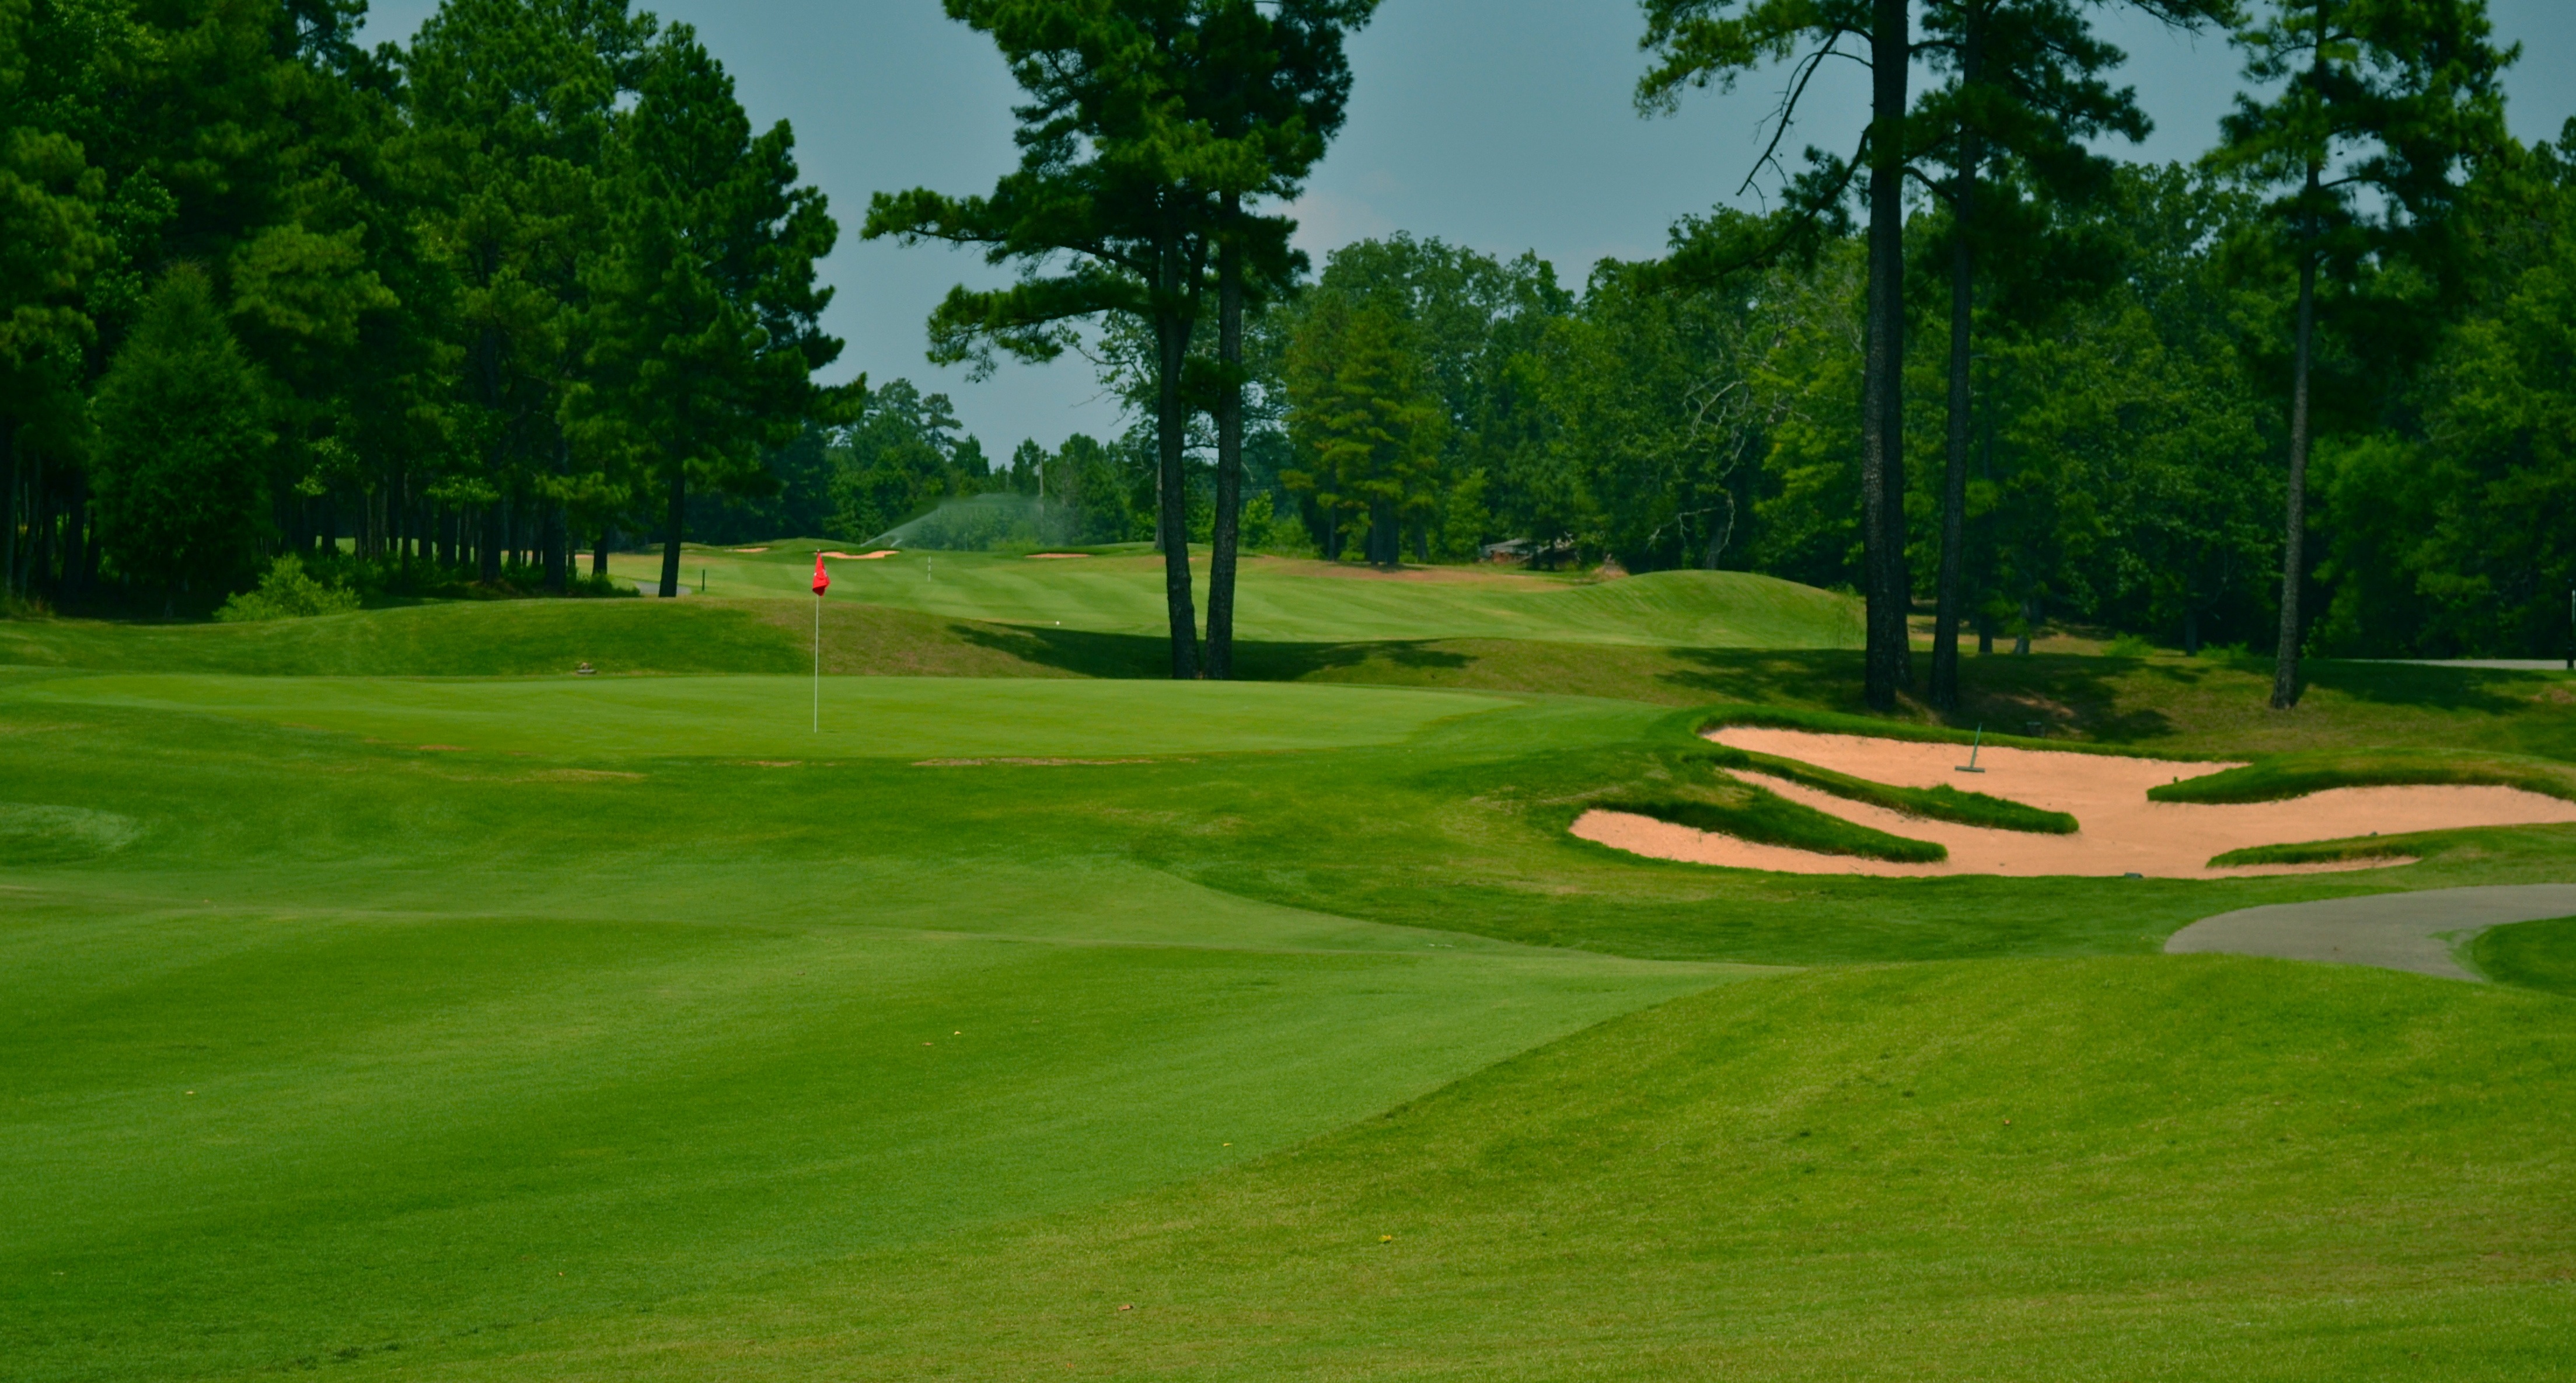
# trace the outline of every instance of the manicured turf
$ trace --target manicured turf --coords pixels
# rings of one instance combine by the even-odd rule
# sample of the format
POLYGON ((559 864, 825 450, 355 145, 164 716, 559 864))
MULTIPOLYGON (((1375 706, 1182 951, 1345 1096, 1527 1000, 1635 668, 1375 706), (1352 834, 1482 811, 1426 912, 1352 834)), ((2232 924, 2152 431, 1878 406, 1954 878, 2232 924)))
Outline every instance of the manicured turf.
POLYGON ((1398 1378, 2533 1379, 2564 1372, 2576 1289, 2576 1035, 2559 1000, 2415 977, 2219 957, 1874 969, 1727 986, 1606 1024, 1321 1141, 1163 1191, 937 1247, 872 1252, 733 1289, 562 1315, 509 1340, 425 1341, 429 1377, 505 1379, 532 1358, 569 1376, 1398 1378))
MULTIPOLYGON (((280 1371, 451 1378, 1238 1377, 2534 1377, 2569 1356, 2571 1028, 2556 996, 2322 967, 2155 954, 2178 926, 2232 907, 2400 887, 2566 879, 2576 828, 2449 832, 2403 870, 2230 881, 1785 878, 1634 859, 1565 836, 1585 807, 1717 784, 1708 701, 1847 729, 1849 653, 1328 637, 1245 649, 1275 681, 1228 686, 1083 679, 1153 665, 1155 639, 832 604, 831 666, 939 677, 827 677, 825 735, 807 729, 806 606, 753 599, 429 606, 267 626, 0 625, 0 1170, 0 1376, 44 1381, 267 1377, 280 1371)), ((2404 669, 2260 725, 2306 749, 2458 745, 2541 758, 2575 741, 2553 679, 2429 681, 2404 669)), ((2195 714, 2256 680, 2233 667, 2075 658, 1971 661, 1972 689, 2097 688, 2061 733, 2210 753, 2195 714)))
POLYGON ((146 715, 211 714, 358 735, 448 752, 476 749, 592 755, 813 757, 959 755, 1064 756, 1278 751, 1395 742, 1438 720, 1510 705, 1495 697, 1459 693, 1261 684, 959 679, 831 678, 827 689, 795 677, 568 678, 471 682, 165 675, 103 675, 0 685, 0 697, 25 703, 31 716, 57 708, 113 709, 146 715))
POLYGON ((2470 948, 2470 960, 2481 972, 2499 982, 2576 997, 2576 917, 2514 924, 2490 929, 2477 937, 2470 948))
MULTIPOLYGON (((1360 566, 1255 556, 1245 560, 1237 587, 1237 628, 1244 639, 1273 642, 1478 638, 1701 647, 1846 648, 1860 643, 1857 603, 1848 597, 1748 573, 1681 571, 1608 582, 1492 569, 1434 568, 1382 573, 1360 566)), ((987 553, 906 553, 883 560, 830 562, 834 598, 971 620, 1151 637, 1167 630, 1161 557, 1135 553, 1055 560, 987 553)), ((814 543, 795 541, 756 555, 692 550, 684 563, 692 588, 703 570, 709 596, 808 600, 814 543)), ((615 553, 612 573, 658 583, 659 557, 615 553)), ((1199 610, 1205 610, 1206 559, 1202 553, 1194 569, 1199 610)))

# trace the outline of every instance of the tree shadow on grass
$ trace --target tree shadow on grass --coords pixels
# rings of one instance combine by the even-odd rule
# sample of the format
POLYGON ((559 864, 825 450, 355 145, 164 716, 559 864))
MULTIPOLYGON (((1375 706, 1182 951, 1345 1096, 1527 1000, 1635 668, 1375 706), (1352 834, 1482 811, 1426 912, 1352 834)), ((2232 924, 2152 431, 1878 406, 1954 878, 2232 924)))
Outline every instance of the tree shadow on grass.
POLYGON ((2507 669, 2463 668, 2313 659, 2302 662, 2302 677, 2307 686, 2373 704, 2503 714, 2530 710, 2532 698, 2550 684, 2544 674, 2507 669))
MULTIPOLYGON (((1162 636, 1022 626, 960 623, 950 629, 962 642, 1005 654, 1030 663, 1083 676, 1116 679, 1156 679, 1170 676, 1170 641, 1162 636)), ((1236 641, 1235 669, 1238 680, 1291 681, 1378 664, 1400 674, 1463 672, 1479 661, 1474 655, 1437 647, 1425 640, 1320 643, 1236 641)))
MULTIPOLYGON (((2015 735, 2062 736, 2102 742, 2135 742, 2163 737, 2174 730, 2165 712, 2136 702, 2140 682, 2151 679, 2190 683, 2203 671, 2100 656, 2037 654, 1961 659, 1961 708, 1947 715, 1935 712, 1920 699, 1929 670, 1928 657, 1915 658, 1916 689, 1900 697, 1898 709, 1882 718, 2015 735)), ((1663 674, 1660 681, 1703 694, 1710 700, 1801 707, 1869 717, 1862 686, 1862 655, 1854 651, 1696 649, 1672 651, 1685 668, 1663 674)))

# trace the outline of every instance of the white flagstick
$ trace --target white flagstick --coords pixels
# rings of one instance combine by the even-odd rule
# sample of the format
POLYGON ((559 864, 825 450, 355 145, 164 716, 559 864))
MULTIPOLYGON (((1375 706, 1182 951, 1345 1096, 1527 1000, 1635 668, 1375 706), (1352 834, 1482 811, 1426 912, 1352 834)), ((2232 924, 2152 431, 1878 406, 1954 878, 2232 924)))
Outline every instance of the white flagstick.
POLYGON ((823 601, 822 593, 816 592, 814 651, 815 662, 813 706, 813 731, 819 735, 819 682, 820 660, 820 617, 823 601))

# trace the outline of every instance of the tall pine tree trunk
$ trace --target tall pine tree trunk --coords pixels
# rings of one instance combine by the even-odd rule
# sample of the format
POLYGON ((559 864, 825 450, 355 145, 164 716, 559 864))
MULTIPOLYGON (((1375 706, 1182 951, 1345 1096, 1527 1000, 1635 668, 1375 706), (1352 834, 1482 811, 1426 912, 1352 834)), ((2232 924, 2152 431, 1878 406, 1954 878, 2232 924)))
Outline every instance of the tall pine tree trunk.
POLYGON ((1178 681, 1197 677, 1196 619, 1187 540, 1185 449, 1188 417, 1182 388, 1188 341, 1195 314, 1182 313, 1182 249, 1176 242, 1161 253, 1161 301, 1156 306, 1155 334, 1158 352, 1157 411, 1158 473, 1157 534, 1164 556, 1172 677, 1178 681))
MULTIPOLYGON (((1964 546, 1964 493, 1972 418, 1971 364, 1972 360, 1975 254, 1972 236, 1976 187, 1982 150, 1980 133, 1970 121, 1963 121, 1959 134, 1958 168, 1952 202, 1955 232, 1952 253, 1948 416, 1930 701, 1937 710, 1951 711, 1959 705, 1959 629, 1964 546)), ((1981 58, 1983 8, 1980 2, 1968 16, 1961 70, 1962 95, 1978 81, 1981 58)))
POLYGON ((1864 366, 1861 473, 1866 605, 1865 699, 1872 709, 1893 710, 1899 690, 1911 683, 1907 619, 1910 590, 1905 568, 1902 439, 1904 134, 1909 47, 1907 0, 1876 0, 1872 42, 1873 108, 1869 185, 1867 340, 1864 366))
MULTIPOLYGON (((542 541, 544 549, 544 582, 549 593, 560 595, 566 591, 568 583, 568 532, 564 505, 560 498, 549 496, 545 502, 542 541)), ((554 465, 555 474, 559 479, 569 475, 568 438, 559 432, 554 465)))
POLYGON ((73 478, 64 531, 64 553, 62 565, 62 590, 67 597, 85 594, 89 539, 88 531, 90 507, 88 486, 85 477, 76 474, 73 478))
POLYGON ((674 459, 670 464, 668 483, 668 504, 662 568, 658 594, 662 598, 676 598, 679 592, 681 549, 686 497, 685 466, 674 459))
POLYGON ((0 585, 4 585, 8 594, 15 595, 18 542, 19 439, 24 427, 11 421, 8 425, 8 474, 5 489, 0 489, 0 585))
POLYGON ((1223 219, 1229 235, 1219 248, 1219 397, 1217 415, 1217 474, 1212 536, 1211 581, 1207 619, 1207 674, 1211 679, 1230 680, 1235 586, 1237 572, 1242 470, 1243 387, 1242 370, 1242 269, 1240 248, 1232 234, 1241 212, 1238 194, 1226 194, 1223 219))
MULTIPOLYGON (((2279 640, 2271 705, 2274 709, 2294 708, 2300 697, 2301 590, 2303 578, 2304 490, 2310 443, 2309 384, 2314 326, 2315 255, 2303 245, 2296 317, 2289 467, 2286 498, 2284 562, 2279 640)), ((2312 167, 2308 178, 2312 190, 2317 183, 2317 174, 2312 167)))

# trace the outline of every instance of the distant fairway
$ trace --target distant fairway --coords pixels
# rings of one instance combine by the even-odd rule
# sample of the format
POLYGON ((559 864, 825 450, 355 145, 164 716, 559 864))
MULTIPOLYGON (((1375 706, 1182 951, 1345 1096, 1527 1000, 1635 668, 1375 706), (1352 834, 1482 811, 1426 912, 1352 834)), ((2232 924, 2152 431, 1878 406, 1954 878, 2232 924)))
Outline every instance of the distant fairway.
MULTIPOLYGON (((1158 638, 872 606, 834 597, 822 736, 808 730, 807 609, 782 599, 460 603, 249 626, 0 625, 0 1377, 44 1383, 328 1376, 471 1380, 1137 1377, 2113 1377, 2539 1377, 2563 1364, 2576 1239, 2576 1005, 2549 993, 2277 962, 2159 954, 2165 936, 2215 911, 2371 890, 2565 878, 2576 827, 2454 832, 2401 872, 2227 880, 1791 878, 1637 860, 1567 835, 1585 802, 1670 783, 1712 698, 1827 718, 1849 686, 1849 652, 1476 638, 1251 643, 1243 684, 1154 681, 1158 638)), ((2332 668, 2296 721, 2260 713, 2261 676, 2216 660, 1976 659, 1973 696, 2064 708, 2074 733, 2146 745, 2273 743, 2353 770, 2371 744, 2473 747, 2500 763, 2576 754, 2576 711, 2550 675, 2332 668)), ((2525 984, 2561 969, 2557 932, 2513 941, 2525 984)), ((1645 580, 1501 594, 1530 602, 1658 590, 1645 580)), ((1440 585, 1302 575, 1296 590, 1439 591, 1440 585)))
MULTIPOLYGON (((1382 574, 1360 566, 1259 557, 1247 559, 1239 577, 1237 627, 1246 640, 1293 642, 1473 638, 1700 647, 1858 648, 1858 604, 1849 597, 1747 572, 1676 571, 1605 582, 1477 568, 1434 568, 1382 574)), ((905 552, 885 560, 829 562, 833 597, 959 618, 1110 633, 1153 634, 1166 630, 1161 557, 1126 553, 1049 561, 1003 554, 905 552)), ((815 544, 800 541, 757 554, 692 550, 684 563, 692 593, 703 570, 709 596, 807 598, 815 544)), ((658 559, 617 553, 611 571, 649 584, 659 579, 658 559)), ((1204 612, 1207 574, 1204 554, 1194 562, 1198 607, 1204 612)))
POLYGON ((813 684, 794 677, 676 677, 614 680, 454 681, 111 675, 46 681, 0 693, 36 707, 96 707, 138 712, 213 714, 448 748, 613 756, 715 756, 1128 755, 1317 749, 1399 741, 1435 721, 1510 705, 1496 698, 1455 693, 1243 683, 1049 682, 990 679, 830 679, 821 733, 813 731, 813 684))

